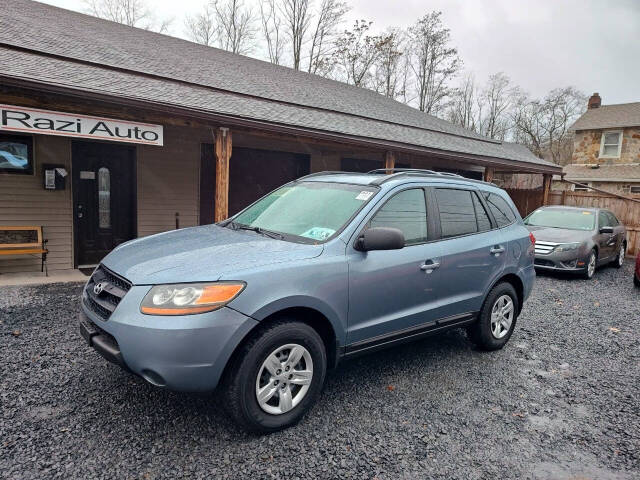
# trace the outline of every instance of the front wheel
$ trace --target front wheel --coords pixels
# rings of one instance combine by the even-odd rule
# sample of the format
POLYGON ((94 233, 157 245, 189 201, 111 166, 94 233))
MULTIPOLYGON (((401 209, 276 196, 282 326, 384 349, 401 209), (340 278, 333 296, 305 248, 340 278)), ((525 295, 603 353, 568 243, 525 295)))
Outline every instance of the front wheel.
POLYGON ((477 321, 467 329, 471 340, 479 347, 485 350, 495 350, 500 349, 507 343, 513 332, 516 324, 516 320, 519 312, 519 306, 518 297, 514 288, 510 283, 502 282, 493 287, 486 299, 481 310, 477 321))
POLYGON ((588 280, 592 279, 596 269, 597 260, 597 256, 595 250, 592 250, 589 255, 587 262, 587 265, 583 273, 583 277, 588 280))
POLYGON ((235 355, 227 371, 222 385, 225 405, 232 418, 247 430, 265 433, 276 431, 292 425, 299 421, 317 400, 323 387, 327 364, 326 351, 322 339, 314 329, 307 324, 293 320, 280 320, 259 331, 245 343, 235 355))

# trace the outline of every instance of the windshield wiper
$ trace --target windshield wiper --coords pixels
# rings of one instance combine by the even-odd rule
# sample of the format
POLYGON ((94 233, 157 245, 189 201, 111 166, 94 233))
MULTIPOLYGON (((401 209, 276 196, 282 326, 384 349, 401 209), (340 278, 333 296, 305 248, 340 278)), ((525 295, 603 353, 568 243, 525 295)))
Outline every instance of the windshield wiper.
POLYGON ((275 239, 283 239, 285 236, 279 233, 264 229, 260 227, 241 224, 232 221, 227 224, 233 229, 236 230, 243 230, 252 231, 261 235, 269 237, 275 239))

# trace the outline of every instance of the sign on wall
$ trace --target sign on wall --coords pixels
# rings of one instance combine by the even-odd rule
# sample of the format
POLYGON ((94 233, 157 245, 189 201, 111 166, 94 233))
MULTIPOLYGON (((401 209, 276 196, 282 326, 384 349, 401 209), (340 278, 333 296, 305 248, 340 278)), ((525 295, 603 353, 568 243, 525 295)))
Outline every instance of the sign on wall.
POLYGON ((7 105, 0 104, 0 131, 7 131, 84 138, 160 146, 163 146, 163 127, 158 125, 82 115, 7 105))

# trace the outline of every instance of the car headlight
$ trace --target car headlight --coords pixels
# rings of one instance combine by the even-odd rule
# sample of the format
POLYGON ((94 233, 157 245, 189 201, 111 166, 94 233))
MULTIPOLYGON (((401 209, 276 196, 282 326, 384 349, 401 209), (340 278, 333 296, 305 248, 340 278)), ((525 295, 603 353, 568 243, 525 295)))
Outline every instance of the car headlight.
POLYGON ((558 252, 567 252, 569 251, 576 250, 580 247, 581 243, 582 242, 576 242, 572 243, 562 244, 556 246, 555 251, 558 252))
POLYGON ((166 285, 158 285, 151 288, 141 303, 140 310, 143 314, 156 315, 188 315, 212 311, 222 307, 239 295, 246 285, 244 282, 214 282, 212 283, 201 283, 166 285))

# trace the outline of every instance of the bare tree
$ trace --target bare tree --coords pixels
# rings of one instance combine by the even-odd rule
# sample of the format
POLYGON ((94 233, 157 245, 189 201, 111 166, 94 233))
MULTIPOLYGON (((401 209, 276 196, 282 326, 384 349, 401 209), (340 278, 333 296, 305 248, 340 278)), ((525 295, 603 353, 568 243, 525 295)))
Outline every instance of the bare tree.
POLYGON ((283 51, 285 44, 285 37, 283 31, 283 22, 276 5, 276 0, 263 0, 259 2, 260 6, 260 12, 262 32, 266 44, 269 61, 275 64, 281 64, 283 51))
POLYGON ((552 89, 542 100, 528 98, 523 96, 519 99, 512 117, 513 118, 516 141, 527 145, 533 153, 542 158, 546 158, 556 163, 563 165, 570 161, 572 149, 572 138, 568 130, 571 124, 584 112, 586 104, 586 95, 572 87, 552 89))
POLYGON ((444 101, 451 91, 448 83, 462 65, 458 55, 457 49, 449 46, 450 38, 449 30, 443 26, 441 19, 441 12, 432 12, 419 19, 409 30, 412 54, 411 66, 413 73, 418 107, 421 111, 436 114, 443 108, 444 101))
POLYGON ((381 41, 379 36, 370 35, 369 31, 373 22, 362 20, 357 20, 354 25, 352 30, 346 30, 336 41, 336 49, 334 53, 334 57, 338 65, 342 68, 345 81, 359 87, 368 87, 370 83, 370 79, 372 75, 372 67, 378 56, 381 41))
POLYGON ((332 64, 331 57, 334 47, 333 39, 335 39, 337 27, 341 24, 349 8, 345 2, 338 0, 321 0, 318 11, 315 16, 316 19, 311 37, 311 43, 309 52, 308 67, 308 73, 314 73, 327 74, 331 69, 332 64))
POLYGON ((253 41, 255 37, 254 16, 250 8, 246 7, 243 0, 223 0, 214 2, 213 6, 219 31, 218 43, 221 48, 239 54, 247 54, 253 49, 253 41))
POLYGON ((401 61, 404 53, 403 34, 398 28, 392 28, 380 36, 378 46, 378 53, 374 68, 375 68, 375 73, 376 91, 386 96, 394 99, 404 95, 404 84, 403 80, 404 74, 401 61))
POLYGON ((282 0, 281 11, 287 27, 287 33, 292 46, 293 69, 300 70, 303 43, 309 27, 310 21, 309 0, 282 0))
POLYGON ((502 72, 490 76, 486 85, 482 92, 478 101, 480 112, 480 133, 491 138, 502 140, 505 139, 511 127, 511 121, 510 114, 512 109, 516 104, 521 93, 519 88, 512 85, 511 81, 507 75, 502 72))
POLYGON ((472 73, 468 73, 463 79, 459 87, 455 89, 452 95, 452 100, 447 111, 446 118, 453 123, 473 131, 478 131, 479 122, 478 113, 478 108, 477 89, 474 77, 472 73))
POLYGON ((211 46, 217 41, 220 32, 216 20, 216 12, 211 3, 206 3, 201 12, 194 15, 187 15, 185 19, 185 27, 188 37, 193 41, 204 45, 211 46))
POLYGON ((145 0, 84 0, 89 13, 95 16, 127 25, 163 33, 168 32, 172 19, 165 19, 161 20, 157 19, 150 9, 145 0))

